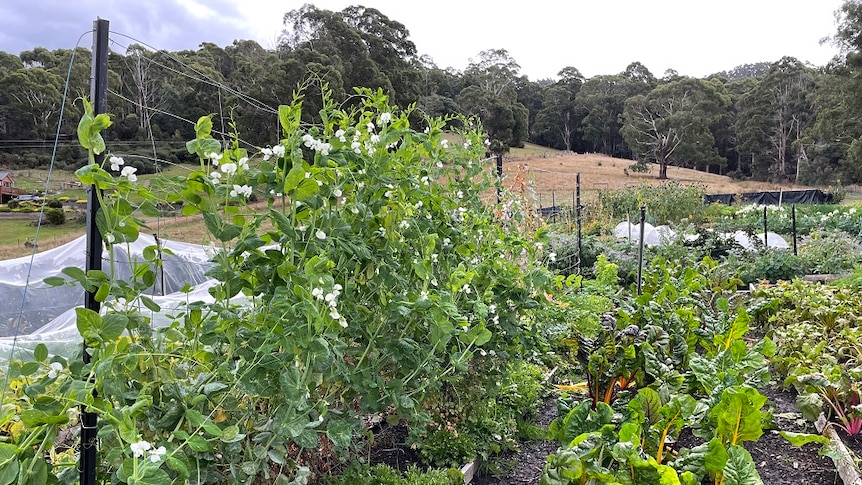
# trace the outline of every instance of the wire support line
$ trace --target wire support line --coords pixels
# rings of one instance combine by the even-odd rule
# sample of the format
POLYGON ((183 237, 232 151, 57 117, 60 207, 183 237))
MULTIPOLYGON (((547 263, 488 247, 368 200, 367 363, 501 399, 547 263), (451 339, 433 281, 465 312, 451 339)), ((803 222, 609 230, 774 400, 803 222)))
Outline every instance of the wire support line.
MULTIPOLYGON (((32 273, 33 262, 37 251, 39 236, 44 217, 48 193, 50 189, 51 178, 55 164, 61 129, 65 111, 71 79, 71 74, 77 50, 83 38, 87 35, 93 33, 92 29, 81 34, 71 55, 64 88, 55 137, 55 145, 52 153, 45 184, 44 195, 40 208, 39 217, 34 237, 34 243, 31 250, 30 258, 17 320, 14 326, 14 336, 10 356, 15 351, 28 290, 32 273)), ((5 374, 3 388, 0 397, 5 402, 11 366, 11 358, 5 374)))
MULTIPOLYGON (((162 114, 195 126, 196 122, 170 112, 165 111, 158 108, 143 105, 109 88, 108 92, 116 96, 125 101, 143 109, 152 111, 156 113, 162 114)), ((251 148, 260 149, 256 145, 241 138, 237 137, 237 141, 241 142, 251 148)), ((233 138, 233 134, 225 133, 219 130, 213 129, 212 132, 229 138, 233 138)))
MULTIPOLYGON (((259 100, 237 90, 205 74, 184 62, 180 59, 164 49, 159 49, 139 39, 121 32, 111 31, 109 32, 128 39, 168 58, 195 73, 200 77, 195 77, 185 73, 181 72, 150 59, 149 61, 173 72, 222 89, 242 99, 248 103, 260 109, 265 110, 273 114, 278 114, 278 111, 259 100)), ((124 49, 128 50, 128 46, 112 40, 112 43, 124 49)))

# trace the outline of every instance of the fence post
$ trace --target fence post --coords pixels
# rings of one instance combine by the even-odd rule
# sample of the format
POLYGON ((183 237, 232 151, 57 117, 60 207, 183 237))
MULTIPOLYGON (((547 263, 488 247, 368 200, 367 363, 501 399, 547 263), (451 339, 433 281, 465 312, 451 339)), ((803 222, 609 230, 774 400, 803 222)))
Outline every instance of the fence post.
POLYGON ((582 226, 581 213, 580 190, 580 173, 576 173, 576 199, 575 203, 577 232, 577 261, 578 275, 582 274, 582 226))
MULTIPOLYGON (((95 115, 107 112, 107 90, 109 23, 106 19, 96 19, 93 24, 93 50, 91 74, 92 74, 90 95, 94 108, 95 115)), ((97 440, 98 424, 97 415, 81 405, 81 447, 79 467, 81 485, 96 485, 97 440)), ((96 215, 100 206, 98 195, 99 188, 94 184, 89 187, 87 195, 86 244, 86 271, 102 269, 102 236, 96 223, 96 215)), ((86 291, 84 300, 85 308, 99 313, 101 304, 95 298, 95 291, 86 291)), ((91 362, 85 341, 83 347, 83 361, 85 365, 91 362)), ((104 153, 96 155, 95 162, 100 165, 104 159, 104 153)))
POLYGON ((792 206, 792 235, 793 253, 795 256, 798 255, 797 248, 797 237, 796 214, 796 206, 794 203, 792 206))
POLYGON ((637 294, 642 295, 642 276, 644 252, 645 224, 645 207, 641 205, 640 212, 640 230, 639 241, 638 260, 637 283, 637 294))
POLYGON ((764 248, 768 250, 768 236, 767 213, 767 207, 768 206, 764 205, 763 212, 763 218, 764 240, 764 248))

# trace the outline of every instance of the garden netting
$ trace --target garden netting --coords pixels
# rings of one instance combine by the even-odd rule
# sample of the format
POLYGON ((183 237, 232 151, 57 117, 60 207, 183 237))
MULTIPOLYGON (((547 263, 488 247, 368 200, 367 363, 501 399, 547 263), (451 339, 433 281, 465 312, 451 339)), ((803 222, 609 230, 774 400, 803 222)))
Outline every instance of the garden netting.
MULTIPOLYGON (((63 276, 62 269, 72 267, 85 268, 86 238, 82 236, 62 246, 39 253, 32 257, 28 256, 0 262, 0 357, 8 357, 13 340, 26 347, 26 342, 67 342, 79 346, 81 340, 76 328, 74 308, 84 305, 84 290, 78 285, 50 286, 43 279, 53 276, 63 276)), ((188 301, 205 300, 208 296, 207 289, 214 283, 204 274, 211 265, 207 248, 199 245, 167 240, 159 240, 163 270, 157 271, 156 283, 144 294, 161 305, 165 314, 188 301), (192 288, 191 292, 180 291, 188 286, 192 288)), ((116 279, 129 279, 131 275, 131 261, 143 262, 144 247, 156 246, 156 238, 142 234, 134 243, 115 245, 112 266, 107 249, 103 251, 102 269, 107 273, 113 267, 116 279)), ((165 320, 157 317, 153 322, 165 320)))

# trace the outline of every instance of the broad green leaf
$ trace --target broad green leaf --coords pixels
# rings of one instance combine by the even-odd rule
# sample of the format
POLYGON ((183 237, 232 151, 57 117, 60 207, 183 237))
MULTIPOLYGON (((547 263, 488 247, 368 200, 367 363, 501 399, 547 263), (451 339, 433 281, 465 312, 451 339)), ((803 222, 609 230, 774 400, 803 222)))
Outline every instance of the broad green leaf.
POLYGON ((211 136, 211 132, 213 127, 213 123, 210 116, 201 116, 195 124, 195 133, 197 138, 206 138, 211 136))
POLYGON ((799 433, 783 431, 779 431, 779 434, 786 439, 792 444, 797 447, 800 447, 810 443, 817 443, 827 445, 831 443, 830 439, 822 435, 805 433, 799 433))
POLYGON ((327 437, 332 441, 336 448, 343 449, 347 448, 351 442, 351 436, 352 428, 348 422, 343 420, 339 420, 332 420, 327 424, 326 433, 327 437))
POLYGON ((33 357, 35 361, 41 362, 46 360, 48 356, 48 350, 45 344, 39 343, 34 349, 33 353, 33 357))
POLYGON ((740 446, 731 446, 728 450, 728 459, 723 471, 724 477, 723 485, 764 485, 757 471, 751 456, 747 450, 740 446))
POLYGON ((19 471, 19 465, 18 458, 16 454, 17 449, 15 445, 4 443, 0 443, 0 485, 8 485, 12 483, 17 479, 19 471))
POLYGON ((125 315, 117 313, 109 313, 102 318, 102 325, 100 331, 101 338, 106 341, 111 341, 116 339, 127 329, 129 321, 128 317, 125 315))

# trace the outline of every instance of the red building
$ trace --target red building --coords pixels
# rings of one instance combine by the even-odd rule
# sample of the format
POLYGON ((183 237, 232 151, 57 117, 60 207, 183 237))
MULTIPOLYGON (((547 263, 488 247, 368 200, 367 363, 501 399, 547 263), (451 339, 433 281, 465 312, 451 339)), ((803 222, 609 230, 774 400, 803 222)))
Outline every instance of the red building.
POLYGON ((0 171, 0 203, 6 203, 10 200, 24 193, 24 190, 14 188, 14 179, 9 171, 0 171))

